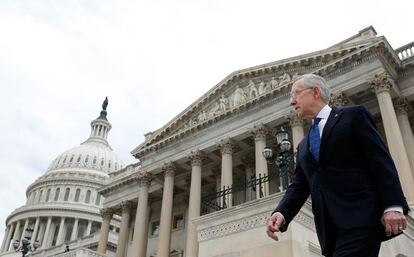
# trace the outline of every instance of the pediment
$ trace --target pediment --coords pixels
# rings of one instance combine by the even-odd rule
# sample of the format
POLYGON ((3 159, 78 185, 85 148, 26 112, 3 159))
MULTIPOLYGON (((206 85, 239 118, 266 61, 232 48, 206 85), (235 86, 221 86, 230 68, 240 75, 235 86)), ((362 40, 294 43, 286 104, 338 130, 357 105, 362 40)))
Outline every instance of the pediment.
POLYGON ((382 42, 384 38, 378 37, 366 37, 356 41, 353 39, 335 45, 323 50, 266 64, 253 67, 233 72, 215 86, 182 112, 164 126, 156 131, 145 134, 145 142, 135 148, 131 153, 138 158, 146 148, 152 148, 157 149, 163 145, 176 139, 187 135, 193 132, 204 128, 220 120, 246 109, 263 100, 269 99, 271 97, 287 95, 290 90, 291 82, 295 77, 305 73, 319 72, 324 67, 335 66, 335 63, 345 60, 357 52, 362 52, 382 42), (154 144, 159 146, 154 148, 154 144))

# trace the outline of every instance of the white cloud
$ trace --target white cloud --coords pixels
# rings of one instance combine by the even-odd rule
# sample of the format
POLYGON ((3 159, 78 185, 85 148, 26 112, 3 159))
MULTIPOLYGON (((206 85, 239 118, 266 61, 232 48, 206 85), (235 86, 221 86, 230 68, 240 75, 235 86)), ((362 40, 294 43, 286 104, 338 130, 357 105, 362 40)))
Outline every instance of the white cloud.
POLYGON ((144 133, 157 129, 171 119, 231 72, 235 70, 322 49, 355 34, 361 29, 369 25, 374 25, 380 35, 385 35, 395 48, 414 40, 414 35, 407 25, 412 24, 410 11, 414 4, 409 1, 394 1, 392 5, 385 1, 268 1, 264 0, 250 1, 187 1, 183 0, 123 1, 96 0, 92 1, 9 1, 0 3, 0 119, 2 130, 0 137, 0 163, 1 167, 0 198, 4 200, 0 209, 0 231, 4 231, 4 221, 12 210, 24 204, 26 187, 45 171, 50 162, 63 151, 84 141, 89 135, 89 122, 99 115, 100 105, 105 96, 109 97, 108 117, 113 126, 109 139, 114 150, 128 163, 134 161, 129 152, 142 142, 144 133))

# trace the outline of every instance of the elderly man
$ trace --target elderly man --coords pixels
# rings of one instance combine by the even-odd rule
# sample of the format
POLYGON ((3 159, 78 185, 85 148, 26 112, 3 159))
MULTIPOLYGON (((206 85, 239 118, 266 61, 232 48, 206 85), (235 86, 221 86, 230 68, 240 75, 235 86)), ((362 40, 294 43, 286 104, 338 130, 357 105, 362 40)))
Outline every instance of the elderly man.
POLYGON ((405 215, 409 209, 402 191, 396 168, 390 155, 376 128, 374 121, 364 106, 356 106, 345 108, 332 108, 327 105, 330 93, 325 81, 322 77, 312 74, 307 74, 296 78, 292 86, 290 103, 300 117, 313 119, 311 128, 308 133, 298 145, 296 170, 293 180, 282 199, 268 220, 267 227, 267 235, 274 240, 278 240, 277 233, 286 231, 289 224, 311 194, 312 206, 318 238, 324 255, 330 257, 369 257, 378 256, 381 242, 400 234, 406 227, 405 215))

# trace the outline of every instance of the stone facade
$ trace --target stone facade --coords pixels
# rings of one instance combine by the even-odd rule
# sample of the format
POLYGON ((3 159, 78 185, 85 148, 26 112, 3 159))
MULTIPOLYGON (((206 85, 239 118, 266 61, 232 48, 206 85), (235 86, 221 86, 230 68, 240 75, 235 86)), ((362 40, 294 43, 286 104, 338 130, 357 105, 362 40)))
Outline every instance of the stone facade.
MULTIPOLYGON (((293 78, 304 73, 315 73, 325 77, 333 93, 331 105, 340 106, 355 104, 364 104, 373 115, 395 161, 406 197, 410 207, 414 208, 414 169, 413 165, 414 141, 412 128, 414 113, 410 107, 414 101, 414 42, 393 50, 384 37, 377 37, 374 28, 368 27, 351 37, 323 50, 233 72, 172 120, 156 131, 145 134, 145 141, 132 150, 132 154, 140 161, 112 172, 98 191, 105 199, 101 210, 103 217, 96 253, 78 247, 79 256, 89 256, 168 257, 216 257, 257 256, 310 257, 321 256, 313 220, 310 200, 306 203, 289 227, 288 231, 280 235, 280 242, 274 242, 265 235, 265 222, 277 203, 283 196, 278 169, 275 164, 266 163, 261 154, 264 146, 276 146, 275 131, 283 127, 288 131, 293 145, 292 154, 309 127, 309 121, 303 121, 290 111, 289 96, 293 78), (119 236, 116 249, 108 249, 111 236, 111 217, 120 217, 119 236)), ((400 236, 383 244, 380 257, 409 256, 414 248, 414 219, 409 215, 407 230, 400 236)), ((16 230, 15 226, 26 226, 19 223, 10 223, 10 230, 16 230)))
MULTIPOLYGON (((321 256, 315 230, 310 202, 306 203, 279 242, 272 241, 265 235, 265 221, 283 194, 278 176, 280 170, 273 164, 269 164, 260 156, 264 146, 276 146, 274 132, 282 126, 289 131, 292 145, 296 147, 309 127, 309 121, 300 120, 289 108, 289 96, 292 80, 300 74, 315 73, 324 76, 333 92, 331 106, 345 106, 355 104, 364 104, 373 115, 396 163, 405 194, 410 205, 414 207, 413 154, 414 150, 412 126, 414 113, 410 107, 414 99, 414 43, 408 44, 400 49, 393 49, 384 37, 377 37, 374 28, 368 27, 351 37, 327 49, 233 72, 207 93, 164 126, 145 135, 145 141, 132 150, 132 154, 141 161, 132 168, 118 171, 109 184, 99 190, 105 197, 104 207, 113 209, 118 216, 122 214, 121 203, 128 200, 133 205, 129 223, 121 233, 129 234, 125 248, 117 251, 127 256, 163 256, 209 257, 218 256, 281 256, 286 257, 321 256), (142 179, 142 173, 151 175, 151 182, 142 179)), ((383 244, 380 256, 410 256, 410 251, 414 246, 414 219, 408 216, 408 228, 403 235, 383 244)))

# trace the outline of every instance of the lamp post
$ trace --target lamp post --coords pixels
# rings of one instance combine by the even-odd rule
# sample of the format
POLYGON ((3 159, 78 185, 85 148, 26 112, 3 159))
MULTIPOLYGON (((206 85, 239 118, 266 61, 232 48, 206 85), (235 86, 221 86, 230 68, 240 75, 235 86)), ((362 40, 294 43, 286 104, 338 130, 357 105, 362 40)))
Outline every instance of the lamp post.
POLYGON ((30 239, 30 237, 24 237, 21 241, 20 243, 20 240, 17 240, 13 241, 13 247, 16 252, 21 252, 23 257, 25 257, 28 252, 33 252, 40 246, 40 242, 37 240, 34 241, 33 244, 31 244, 30 239))
POLYGON ((291 145, 289 139, 289 135, 287 131, 286 132, 282 126, 276 133, 276 137, 278 145, 280 150, 278 155, 276 157, 273 153, 273 150, 269 147, 265 147, 262 153, 265 159, 270 163, 275 163, 279 168, 280 176, 282 179, 282 184, 283 190, 286 190, 289 184, 289 168, 291 163, 293 159, 290 153, 291 145))

